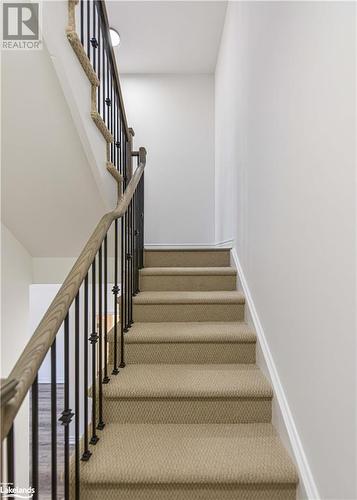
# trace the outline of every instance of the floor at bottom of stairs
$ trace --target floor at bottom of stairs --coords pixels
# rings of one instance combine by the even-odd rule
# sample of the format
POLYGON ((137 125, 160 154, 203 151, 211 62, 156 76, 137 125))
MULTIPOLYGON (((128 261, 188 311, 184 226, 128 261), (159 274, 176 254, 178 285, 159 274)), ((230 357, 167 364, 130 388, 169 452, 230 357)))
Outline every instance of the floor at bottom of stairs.
POLYGON ((100 434, 100 440, 92 450, 93 454, 89 461, 81 464, 81 489, 83 497, 89 500, 96 498, 107 499, 120 498, 126 500, 184 500, 217 500, 289 500, 295 498, 297 478, 294 466, 271 424, 119 424, 109 423, 100 434))

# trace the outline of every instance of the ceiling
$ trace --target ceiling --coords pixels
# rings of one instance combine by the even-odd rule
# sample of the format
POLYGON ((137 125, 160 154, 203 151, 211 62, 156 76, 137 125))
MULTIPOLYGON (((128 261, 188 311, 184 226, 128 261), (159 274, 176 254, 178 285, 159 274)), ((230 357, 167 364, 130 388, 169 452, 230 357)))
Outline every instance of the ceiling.
POLYGON ((210 73, 214 72, 224 21, 227 1, 131 1, 109 0, 107 4, 109 24, 121 34, 121 45, 115 49, 119 67, 121 73, 210 73))

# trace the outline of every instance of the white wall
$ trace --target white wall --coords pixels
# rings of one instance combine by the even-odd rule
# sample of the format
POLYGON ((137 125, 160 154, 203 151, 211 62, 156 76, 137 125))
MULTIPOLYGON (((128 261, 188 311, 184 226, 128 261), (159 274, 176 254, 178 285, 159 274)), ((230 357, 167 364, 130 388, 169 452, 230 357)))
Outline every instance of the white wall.
POLYGON ((232 238, 269 346, 321 499, 356 499, 355 478, 356 415, 355 410, 356 383, 355 364, 355 197, 355 45, 355 7, 352 2, 239 2, 229 4, 216 72, 215 108, 216 118, 216 240, 232 238))
POLYGON ((136 145, 146 147, 148 154, 145 175, 145 244, 156 244, 205 245, 214 243, 214 81, 212 75, 124 75, 122 79, 123 96, 127 112, 128 124, 134 126, 136 145))
MULTIPOLYGON (((1 376, 6 379, 30 337, 29 320, 29 290, 32 279, 32 261, 30 255, 3 223, 1 225, 1 376)), ((18 487, 28 487, 28 480, 29 418, 28 399, 25 400, 15 420, 14 428, 15 433, 16 481, 18 487)))
MULTIPOLYGON (((116 202, 117 188, 111 176, 106 169, 106 143, 90 116, 91 86, 73 50, 66 37, 66 30, 68 23, 68 0, 53 1, 49 0, 43 1, 43 35, 47 50, 51 56, 52 63, 60 83, 65 98, 69 106, 73 121, 82 144, 86 158, 91 169, 95 181, 101 194, 104 203, 107 209, 112 209, 116 202)), ((78 11, 80 7, 78 3, 76 10, 77 33, 80 32, 78 11)))

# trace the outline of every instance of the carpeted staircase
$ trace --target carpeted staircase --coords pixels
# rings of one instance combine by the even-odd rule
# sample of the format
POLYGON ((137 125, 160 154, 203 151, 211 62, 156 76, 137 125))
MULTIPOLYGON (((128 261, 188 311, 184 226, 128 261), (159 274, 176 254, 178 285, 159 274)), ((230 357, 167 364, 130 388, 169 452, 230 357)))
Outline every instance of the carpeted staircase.
MULTIPOLYGON (((272 388, 255 363, 255 334, 244 321, 244 296, 236 290, 236 272, 230 265, 230 250, 146 250, 145 265, 140 277, 140 292, 134 299, 134 323, 125 338, 127 366, 103 388, 105 429, 100 433, 100 439, 90 460, 81 464, 81 497, 87 499, 160 500, 288 500, 296 498, 297 476, 295 467, 271 424, 272 402, 272 388)), ((114 356, 111 343, 110 360, 114 356)))

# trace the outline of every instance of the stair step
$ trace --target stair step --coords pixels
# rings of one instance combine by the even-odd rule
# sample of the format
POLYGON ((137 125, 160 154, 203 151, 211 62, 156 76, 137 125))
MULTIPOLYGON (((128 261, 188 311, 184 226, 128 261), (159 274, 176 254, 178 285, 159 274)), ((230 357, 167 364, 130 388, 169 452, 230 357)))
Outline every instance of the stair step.
POLYGON ((143 268, 140 272, 140 290, 143 291, 155 290, 160 291, 176 290, 181 291, 205 291, 232 290, 236 290, 236 270, 231 267, 152 267, 148 268, 143 268))
POLYGON ((81 495, 88 500, 120 498, 124 500, 165 500, 173 498, 177 500, 276 500, 295 500, 297 479, 294 465, 281 443, 271 424, 185 424, 121 424, 109 423, 104 429, 89 461, 81 463, 81 495))
POLYGON ((145 267, 226 267, 230 265, 230 249, 225 248, 211 249, 189 249, 185 248, 181 249, 163 249, 146 249, 144 253, 144 263, 145 267))
POLYGON ((269 383, 259 369, 254 365, 207 365, 135 365, 131 364, 122 369, 117 377, 112 377, 110 383, 103 386, 104 408, 104 418, 106 422, 137 423, 147 422, 152 423, 214 423, 269 422, 271 418, 271 409, 272 391, 269 383))
MULTIPOLYGON (((125 337, 125 358, 127 363, 146 364, 153 363, 170 364, 239 363, 255 363, 256 335, 245 322, 189 322, 143 323, 134 323, 125 337)), ((110 343, 109 362, 113 363, 113 353, 114 329, 108 333, 108 339, 110 343)))
POLYGON ((244 314, 244 305, 245 301, 244 296, 241 292, 233 291, 203 291, 199 292, 181 291, 148 291, 146 292, 140 292, 133 300, 133 317, 134 321, 143 322, 174 322, 219 321, 239 321, 243 320, 244 314))

